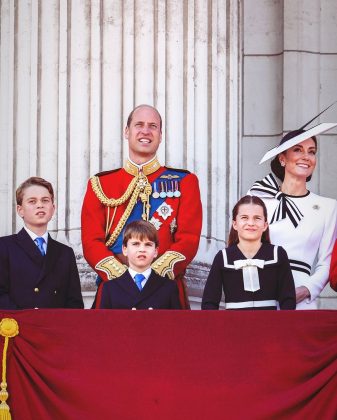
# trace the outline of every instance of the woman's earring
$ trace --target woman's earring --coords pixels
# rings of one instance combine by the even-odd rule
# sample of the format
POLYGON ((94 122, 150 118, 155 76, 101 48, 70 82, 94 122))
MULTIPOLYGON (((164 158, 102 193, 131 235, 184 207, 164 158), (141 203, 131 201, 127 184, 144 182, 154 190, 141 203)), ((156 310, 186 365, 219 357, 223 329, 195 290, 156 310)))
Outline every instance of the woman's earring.
POLYGON ((282 161, 280 163, 282 167, 285 167, 285 163, 286 162, 282 161))

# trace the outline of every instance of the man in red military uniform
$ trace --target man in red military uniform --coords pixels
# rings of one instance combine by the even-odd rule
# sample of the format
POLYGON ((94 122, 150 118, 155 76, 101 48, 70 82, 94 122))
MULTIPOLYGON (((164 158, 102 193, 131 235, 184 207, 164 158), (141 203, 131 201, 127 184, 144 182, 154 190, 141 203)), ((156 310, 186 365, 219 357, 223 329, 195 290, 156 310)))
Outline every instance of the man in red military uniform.
POLYGON ((125 130, 125 137, 128 141, 129 149, 129 157, 122 168, 97 174, 89 180, 82 208, 82 241, 84 256, 88 262, 98 275, 98 289, 95 301, 95 307, 99 307, 102 286, 102 282, 114 279, 123 274, 126 269, 127 262, 122 253, 122 236, 125 226, 132 221, 140 219, 148 220, 158 229, 159 241, 159 254, 152 267, 157 273, 177 281, 182 308, 189 308, 183 276, 188 265, 194 257, 197 251, 200 237, 202 221, 202 211, 198 181, 195 175, 185 170, 168 168, 160 165, 156 156, 162 135, 162 121, 159 112, 150 105, 140 105, 133 110, 129 116, 125 130))

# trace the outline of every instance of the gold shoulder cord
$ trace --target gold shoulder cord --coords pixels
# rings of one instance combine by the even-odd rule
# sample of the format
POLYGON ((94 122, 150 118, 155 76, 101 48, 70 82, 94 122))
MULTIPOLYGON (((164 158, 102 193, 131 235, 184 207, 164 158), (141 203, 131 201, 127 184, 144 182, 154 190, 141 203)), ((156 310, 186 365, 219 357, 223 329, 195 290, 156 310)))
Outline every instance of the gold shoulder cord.
MULTIPOLYGON (((146 176, 141 171, 130 183, 124 194, 118 199, 109 198, 104 194, 98 176, 93 176, 90 180, 92 188, 99 201, 108 208, 112 207, 116 207, 124 203, 130 198, 129 202, 125 210, 116 227, 109 238, 105 244, 108 248, 114 243, 121 232, 133 209, 137 202, 138 198, 140 198, 143 204, 143 211, 142 218, 145 220, 149 220, 149 215, 150 209, 149 198, 152 192, 152 188, 146 176)), ((107 226, 112 224, 113 220, 107 222, 107 226)))
POLYGON ((92 188, 97 197, 101 203, 109 207, 116 207, 124 203, 128 200, 132 193, 138 180, 136 176, 130 183, 127 189, 123 195, 118 199, 112 199, 114 198, 109 199, 104 193, 101 186, 98 176, 93 176, 90 180, 92 188))

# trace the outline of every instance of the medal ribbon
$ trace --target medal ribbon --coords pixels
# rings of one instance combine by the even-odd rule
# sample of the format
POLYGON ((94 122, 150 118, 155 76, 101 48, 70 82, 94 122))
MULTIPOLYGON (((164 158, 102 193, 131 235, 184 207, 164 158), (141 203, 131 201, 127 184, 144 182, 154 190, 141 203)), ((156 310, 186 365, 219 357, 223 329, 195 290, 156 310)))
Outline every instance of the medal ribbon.
MULTIPOLYGON (((126 226, 130 223, 135 220, 139 220, 142 218, 143 206, 142 202, 138 201, 134 207, 123 229, 117 238, 114 243, 109 249, 115 254, 122 253, 122 243, 123 233, 126 226)), ((182 172, 178 172, 168 169, 162 173, 151 183, 153 191, 155 191, 154 187, 154 183, 157 183, 157 188, 160 182, 159 179, 164 175, 176 175, 180 176, 174 180, 181 181, 189 173, 182 172)), ((150 205, 151 205, 150 209, 149 220, 151 219, 154 214, 161 204, 165 201, 166 197, 164 198, 159 197, 155 199, 151 195, 150 200, 150 205)))

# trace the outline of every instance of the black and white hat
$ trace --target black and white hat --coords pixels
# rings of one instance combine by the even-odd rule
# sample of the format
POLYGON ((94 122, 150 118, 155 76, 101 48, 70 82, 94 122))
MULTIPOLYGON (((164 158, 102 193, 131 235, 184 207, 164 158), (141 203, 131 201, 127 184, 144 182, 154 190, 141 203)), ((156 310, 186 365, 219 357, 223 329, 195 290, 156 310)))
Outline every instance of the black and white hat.
POLYGON ((337 123, 322 123, 315 126, 306 131, 303 129, 308 125, 317 118, 328 109, 337 102, 337 101, 326 108, 299 129, 292 131, 286 134, 282 139, 279 145, 268 151, 263 157, 259 163, 260 164, 276 156, 280 153, 307 139, 308 139, 323 133, 337 126, 337 123))

